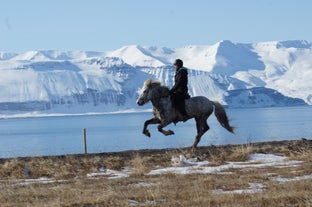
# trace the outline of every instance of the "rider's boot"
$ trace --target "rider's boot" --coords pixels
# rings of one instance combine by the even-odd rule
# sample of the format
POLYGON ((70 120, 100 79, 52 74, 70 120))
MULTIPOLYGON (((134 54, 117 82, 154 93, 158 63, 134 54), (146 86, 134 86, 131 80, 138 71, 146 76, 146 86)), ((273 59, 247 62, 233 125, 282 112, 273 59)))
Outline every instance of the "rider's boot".
POLYGON ((188 120, 188 116, 186 111, 184 107, 181 111, 180 109, 180 112, 182 116, 182 121, 184 122, 188 120))

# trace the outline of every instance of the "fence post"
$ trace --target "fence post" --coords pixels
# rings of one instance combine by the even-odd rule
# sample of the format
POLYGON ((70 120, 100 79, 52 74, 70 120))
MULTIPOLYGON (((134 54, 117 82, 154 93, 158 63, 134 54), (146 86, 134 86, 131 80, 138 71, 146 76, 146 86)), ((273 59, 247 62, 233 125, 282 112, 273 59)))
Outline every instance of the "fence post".
POLYGON ((86 132, 86 128, 83 128, 83 132, 84 142, 84 154, 87 155, 87 145, 86 132))

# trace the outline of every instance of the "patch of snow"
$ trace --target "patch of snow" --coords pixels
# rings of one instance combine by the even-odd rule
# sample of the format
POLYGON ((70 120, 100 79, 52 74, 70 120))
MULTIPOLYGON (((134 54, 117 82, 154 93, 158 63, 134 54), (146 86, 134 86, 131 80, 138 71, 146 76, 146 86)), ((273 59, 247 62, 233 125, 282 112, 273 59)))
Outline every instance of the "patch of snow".
POLYGON ((289 182, 294 182, 303 180, 312 179, 312 174, 308 175, 305 175, 292 178, 284 178, 277 176, 279 177, 272 177, 271 180, 277 181, 282 183, 289 182))
POLYGON ((247 168, 256 168, 272 166, 286 167, 301 163, 301 161, 287 161, 285 157, 273 155, 274 154, 252 154, 247 162, 230 162, 224 165, 216 166, 206 166, 209 164, 209 160, 196 162, 187 160, 182 154, 179 158, 173 158, 174 167, 169 167, 150 171, 147 175, 156 175, 169 173, 180 174, 202 173, 203 174, 212 174, 219 173, 225 170, 236 168, 236 169, 247 168), (179 165, 180 167, 176 166, 179 165))
POLYGON ((123 172, 114 170, 106 169, 105 171, 101 170, 101 172, 93 173, 88 173, 87 176, 88 178, 92 178, 104 176, 108 177, 108 179, 115 179, 129 177, 129 172, 123 172))
POLYGON ((55 183, 59 183, 68 182, 65 180, 57 180, 53 178, 43 177, 36 179, 21 179, 17 180, 18 185, 22 185, 39 184, 46 184, 55 183))
POLYGON ((198 162, 198 159, 196 158, 192 158, 188 159, 184 157, 186 156, 180 155, 178 156, 180 157, 172 157, 171 160, 173 166, 181 166, 185 167, 190 166, 199 166, 203 165, 208 164, 208 161, 198 162))
POLYGON ((273 154, 269 154, 255 153, 257 154, 253 154, 249 155, 248 160, 250 162, 260 162, 265 163, 263 162, 270 163, 274 163, 279 162, 277 163, 284 162, 286 159, 286 157, 282 156, 278 156, 273 154))
POLYGON ((216 194, 250 194, 259 193, 263 192, 264 185, 263 185, 259 183, 249 183, 249 188, 247 189, 242 189, 229 191, 225 191, 221 189, 214 190, 213 193, 216 194))
POLYGON ((135 183, 129 184, 129 186, 142 187, 149 187, 158 185, 158 183, 151 183, 141 182, 137 182, 139 183, 135 183))

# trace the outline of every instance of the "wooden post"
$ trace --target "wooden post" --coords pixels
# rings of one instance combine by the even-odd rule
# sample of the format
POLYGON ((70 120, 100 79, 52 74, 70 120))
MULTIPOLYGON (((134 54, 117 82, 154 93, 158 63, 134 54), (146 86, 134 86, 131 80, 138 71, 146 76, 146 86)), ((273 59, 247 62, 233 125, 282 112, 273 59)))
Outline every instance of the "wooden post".
POLYGON ((84 142, 84 154, 87 155, 87 145, 86 132, 86 128, 83 128, 83 132, 84 142))

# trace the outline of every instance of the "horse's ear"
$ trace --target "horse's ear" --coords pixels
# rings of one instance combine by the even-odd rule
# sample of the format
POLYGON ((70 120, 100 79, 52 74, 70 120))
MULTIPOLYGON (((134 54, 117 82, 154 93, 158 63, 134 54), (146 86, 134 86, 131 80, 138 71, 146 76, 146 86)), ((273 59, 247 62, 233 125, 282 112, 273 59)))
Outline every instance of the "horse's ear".
POLYGON ((144 83, 145 88, 146 87, 149 87, 152 83, 152 78, 147 79, 144 83))

